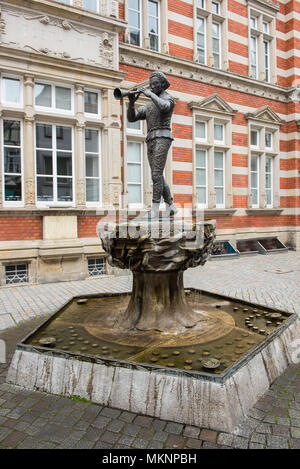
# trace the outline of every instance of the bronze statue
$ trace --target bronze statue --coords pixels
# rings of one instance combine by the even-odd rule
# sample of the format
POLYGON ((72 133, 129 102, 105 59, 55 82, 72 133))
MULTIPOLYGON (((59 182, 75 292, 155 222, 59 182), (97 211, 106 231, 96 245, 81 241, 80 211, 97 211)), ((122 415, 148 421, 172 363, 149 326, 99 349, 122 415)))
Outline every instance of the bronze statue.
POLYGON ((175 103, 173 97, 169 95, 166 91, 170 84, 165 75, 161 72, 153 72, 150 77, 150 90, 144 87, 134 92, 125 93, 129 99, 129 105, 127 113, 127 118, 129 122, 133 122, 146 119, 147 125, 147 136, 146 138, 148 159, 151 170, 151 174, 153 185, 152 207, 151 211, 146 214, 146 218, 159 218, 159 207, 162 196, 168 208, 164 215, 173 216, 177 211, 168 185, 163 175, 169 149, 173 140, 171 129, 171 119, 175 103), (147 97, 151 98, 152 102, 135 110, 135 102, 141 93, 147 97))

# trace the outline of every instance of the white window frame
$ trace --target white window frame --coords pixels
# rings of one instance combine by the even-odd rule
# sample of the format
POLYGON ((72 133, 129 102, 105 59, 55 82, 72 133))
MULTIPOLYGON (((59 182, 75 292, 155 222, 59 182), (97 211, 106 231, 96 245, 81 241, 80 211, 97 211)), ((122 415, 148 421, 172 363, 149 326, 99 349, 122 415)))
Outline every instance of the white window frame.
MULTIPOLYGON (((67 124, 57 123, 42 121, 39 120, 35 122, 34 131, 34 144, 35 166, 35 180, 36 202, 36 207, 50 207, 54 206, 65 207, 76 207, 76 201, 75 182, 76 178, 75 169, 75 150, 74 145, 75 141, 74 128, 72 125, 67 124), (68 202, 69 201, 57 201, 57 179, 61 177, 64 178, 64 176, 57 175, 57 151, 65 152, 62 150, 57 150, 56 143, 56 138, 54 138, 53 128, 60 127, 71 127, 72 155, 72 190, 73 200, 68 202), (43 149, 46 151, 52 151, 52 175, 43 175, 37 174, 37 161, 36 154, 37 156, 36 135, 36 124, 48 125, 52 125, 52 145, 53 145, 51 149, 47 148, 43 149), (37 177, 53 177, 53 201, 38 201, 37 184, 37 177)), ((56 137, 56 129, 55 131, 55 137, 56 137)), ((38 148, 39 150, 42 148, 38 148)))
POLYGON ((270 82, 271 75, 270 64, 270 41, 265 39, 263 41, 263 70, 265 74, 265 80, 266 82, 270 82), (265 52, 265 44, 267 44, 267 55, 265 52), (267 67, 266 64, 266 57, 267 59, 267 67))
POLYGON ((97 128, 94 128, 89 126, 84 129, 86 130, 94 130, 98 131, 98 164, 99 172, 98 177, 87 176, 86 173, 86 157, 87 153, 90 154, 94 154, 95 156, 95 153, 86 151, 86 140, 84 137, 84 148, 85 170, 85 182, 86 182, 87 179, 98 179, 99 197, 99 201, 94 202, 88 201, 87 200, 86 184, 85 184, 86 200, 86 206, 89 207, 97 207, 102 206, 102 145, 102 139, 101 130, 97 128))
POLYGON ((265 129, 265 147, 266 151, 273 151, 274 145, 274 132, 271 131, 267 129, 265 129), (271 146, 267 146, 266 141, 266 136, 267 134, 271 135, 271 146))
POLYGON ((35 85, 34 88, 34 106, 36 110, 45 113, 53 113, 67 115, 74 115, 74 85, 67 85, 64 83, 59 83, 47 81, 42 79, 42 80, 35 78, 35 84, 47 85, 51 85, 51 107, 44 106, 40 106, 35 104, 35 85), (56 108, 56 97, 55 88, 60 87, 70 89, 71 93, 71 109, 67 110, 56 108))
MULTIPOLYGON (((85 7, 84 4, 84 0, 82 0, 82 9, 85 9, 83 10, 88 11, 94 13, 99 13, 99 0, 96 0, 96 10, 92 10, 85 7)), ((73 0, 69 0, 71 1, 73 0)))
POLYGON ((144 145, 142 141, 133 137, 134 138, 131 138, 127 139, 127 147, 126 151, 128 156, 128 142, 129 143, 136 143, 140 145, 141 151, 141 160, 140 164, 141 170, 141 184, 140 182, 141 190, 141 202, 139 203, 130 203, 129 200, 129 186, 132 185, 136 185, 140 183, 129 183, 128 180, 128 167, 131 163, 136 164, 139 162, 134 163, 128 161, 128 157, 126 162, 127 166, 126 170, 127 178, 126 185, 127 183, 128 199, 128 205, 129 209, 136 209, 143 208, 144 200, 144 174, 143 176, 144 170, 144 145))
MULTIPOLYGON (((199 202, 198 194, 198 190, 197 193, 197 204, 198 208, 207 208, 208 204, 208 153, 207 149, 203 148, 197 148, 196 146, 195 155, 195 164, 196 178, 197 176, 197 169, 205 169, 205 176, 206 180, 205 191, 205 196, 206 200, 204 204, 199 202), (204 151, 205 153, 205 168, 198 166, 197 165, 197 151, 204 151)), ((203 188, 204 186, 199 185, 198 186, 196 182, 196 190, 199 188, 203 188)))
POLYGON ((220 15, 221 11, 221 6, 219 1, 217 0, 212 0, 211 6, 211 10, 213 14, 218 15, 220 15), (217 5, 217 11, 213 11, 213 5, 217 5))
POLYGON ((257 208, 259 207, 260 191, 260 178, 259 174, 260 170, 260 156, 261 155, 253 153, 255 154, 250 154, 250 160, 251 158, 250 165, 250 190, 252 194, 253 187, 257 192, 257 203, 253 203, 253 199, 252 202, 252 206, 253 208, 257 208), (254 188, 252 184, 252 173, 256 173, 257 175, 257 187, 254 188), (257 161, 257 171, 252 171, 252 157, 255 157, 257 161))
POLYGON ((260 146, 260 137, 261 139, 260 131, 261 129, 254 128, 250 128, 250 147, 253 149, 258 149, 260 146), (252 144, 251 141, 251 134, 252 132, 256 132, 257 136, 257 145, 252 144))
MULTIPOLYGON (((84 88, 84 93, 87 92, 93 93, 97 94, 98 98, 98 109, 97 113, 89 113, 84 111, 85 116, 89 118, 94 118, 101 119, 102 115, 102 105, 101 98, 102 100, 102 95, 101 91, 95 89, 89 88, 84 88)), ((84 101, 84 105, 85 107, 85 103, 84 101)))
POLYGON ((265 187, 266 197, 267 195, 267 190, 269 190, 271 194, 271 202, 269 205, 266 201, 266 207, 268 208, 272 208, 273 206, 274 200, 273 187, 274 169, 274 160, 272 156, 266 155, 266 162, 267 164, 267 159, 269 159, 271 163, 271 172, 267 172, 265 167, 265 187), (271 175, 270 179, 271 183, 271 187, 267 189, 266 184, 266 179, 268 173, 269 174, 271 175))
POLYGON ((214 148, 213 154, 214 162, 214 188, 215 192, 217 187, 218 188, 222 187, 223 189, 223 203, 218 205, 216 201, 216 208, 225 208, 226 200, 226 179, 225 175, 226 167, 226 152, 217 148, 214 148), (215 172, 216 170, 220 171, 220 169, 215 167, 215 153, 218 153, 216 152, 224 154, 223 155, 223 166, 222 170, 223 178, 223 185, 221 186, 216 186, 215 176, 215 172))
MULTIPOLYGON (((129 7, 129 0, 128 1, 128 28, 129 40, 129 44, 130 44, 137 47, 143 47, 143 13, 142 0, 139 0, 139 6, 140 10, 139 11, 135 10, 129 7), (140 44, 135 44, 131 43, 130 38, 130 31, 131 27, 129 23, 129 11, 131 10, 138 13, 139 13, 140 23, 140 30, 139 28, 140 36, 140 44)), ((139 29, 135 28, 133 29, 137 30, 139 29)))
POLYGON ((126 112, 124 117, 125 117, 126 130, 127 134, 134 135, 143 135, 143 129, 142 120, 139 120, 133 123, 137 123, 139 124, 139 128, 132 128, 128 127, 127 112, 128 107, 127 109, 126 107, 126 112))
POLYGON ((1 102, 4 107, 11 107, 16 108, 18 109, 23 108, 23 77, 18 75, 14 75, 9 73, 2 73, 1 78, 1 102), (5 78, 11 79, 18 80, 20 84, 20 101, 19 103, 15 103, 10 101, 6 101, 5 98, 5 89, 4 82, 5 78))
POLYGON ((195 141, 198 142, 207 142, 207 121, 198 119, 196 119, 195 124, 195 141), (204 124, 205 131, 205 135, 204 138, 198 137, 196 135, 196 130, 197 124, 204 124))
POLYGON ((258 49, 257 44, 258 40, 257 36, 253 35, 251 35, 250 40, 250 66, 251 74, 252 78, 257 79, 258 79, 258 49), (252 53, 256 54, 255 55, 255 63, 252 62, 252 53), (253 39, 255 44, 255 48, 253 51, 252 43, 253 39), (255 69, 255 74, 253 73, 253 69, 255 69))
POLYGON ((253 29, 257 30, 258 19, 257 16, 253 15, 250 15, 250 19, 249 24, 250 24, 250 28, 253 29))
POLYGON ((222 49, 221 45, 222 35, 222 23, 221 23, 217 21, 212 21, 212 30, 214 24, 219 26, 218 27, 219 34, 218 38, 214 37, 212 31, 212 54, 214 58, 214 68, 219 69, 223 68, 222 67, 222 49), (219 43, 219 50, 218 54, 215 53, 213 49, 213 39, 218 39, 219 43), (216 54, 219 58, 219 65, 218 68, 215 64, 215 56, 216 54))
POLYGON ((218 120, 216 118, 214 121, 214 143, 219 144, 224 144, 225 142, 225 128, 224 123, 216 121, 218 120), (222 139, 220 140, 216 139, 215 132, 215 126, 217 125, 222 127, 222 139))
POLYGON ((1 121, 1 134, 2 168, 2 195, 3 207, 24 207, 24 198, 25 194, 24 193, 25 189, 24 184, 24 143, 23 124, 22 120, 17 118, 11 117, 3 118, 2 117, 1 121), (4 137, 3 124, 5 120, 10 120, 20 122, 20 146, 21 152, 20 150, 21 166, 21 174, 5 173, 4 171, 5 167, 4 142, 4 137), (5 176, 6 174, 18 176, 21 176, 21 201, 5 201, 5 176))
POLYGON ((196 0, 196 7, 201 9, 205 9, 206 8, 206 4, 205 0, 196 0), (201 2, 201 6, 200 4, 201 2))
POLYGON ((199 19, 203 20, 204 28, 204 61, 203 65, 206 65, 207 61, 207 47, 206 28, 206 18, 202 16, 198 15, 197 16, 197 20, 196 18, 197 24, 196 32, 197 42, 196 49, 197 47, 197 61, 202 64, 199 60, 199 50, 201 50, 198 46, 198 34, 200 34, 198 31, 198 21, 199 19))
MULTIPOLYGON (((153 51, 154 52, 160 52, 161 50, 161 2, 158 0, 151 0, 154 3, 156 3, 158 7, 158 15, 157 19, 158 23, 158 32, 157 36, 158 40, 158 49, 151 49, 150 44, 150 38, 149 23, 149 19, 150 15, 149 14, 149 9, 148 12, 148 16, 147 21, 148 19, 148 26, 147 24, 148 29, 149 45, 149 50, 153 51)), ((147 0, 149 5, 149 0, 147 0)))

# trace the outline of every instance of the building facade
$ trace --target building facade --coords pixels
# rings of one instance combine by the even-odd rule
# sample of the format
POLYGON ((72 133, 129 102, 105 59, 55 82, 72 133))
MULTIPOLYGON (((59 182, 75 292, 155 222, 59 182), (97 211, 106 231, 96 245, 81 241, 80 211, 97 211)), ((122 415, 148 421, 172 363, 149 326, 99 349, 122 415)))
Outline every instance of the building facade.
POLYGON ((161 70, 167 75, 171 85, 169 90, 176 100, 172 129, 174 138, 165 172, 177 205, 202 209, 205 217, 217 220, 218 239, 231 241, 274 236, 296 250, 300 245, 300 160, 298 128, 300 121, 300 1, 224 0, 30 0, 6 0, 0 3, 0 58, 1 80, 0 107, 0 286, 16 282, 43 282, 83 278, 112 271, 106 266, 95 226, 109 208, 138 210, 151 204, 151 180, 145 145, 145 123, 126 123, 126 98, 121 103, 113 98, 114 87, 129 89, 146 84, 152 70, 161 70))

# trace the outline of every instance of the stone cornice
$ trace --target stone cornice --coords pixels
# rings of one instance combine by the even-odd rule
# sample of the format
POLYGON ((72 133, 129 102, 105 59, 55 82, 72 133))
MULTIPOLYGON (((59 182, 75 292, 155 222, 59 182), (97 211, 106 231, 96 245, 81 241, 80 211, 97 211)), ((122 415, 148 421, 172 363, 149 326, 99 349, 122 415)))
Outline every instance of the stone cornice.
POLYGON ((51 14, 65 19, 69 21, 75 21, 79 23, 112 31, 119 33, 123 32, 126 28, 127 24, 125 21, 114 16, 105 16, 95 13, 70 5, 63 4, 58 1, 44 0, 29 0, 25 2, 22 0, 5 0, 5 3, 11 5, 28 8, 33 11, 51 14))
POLYGON ((247 0, 247 4, 252 7, 257 8, 262 8, 263 10, 271 13, 272 12, 273 14, 279 12, 280 8, 279 5, 275 4, 272 0, 247 0))
POLYGON ((281 214, 283 210, 282 208, 247 208, 246 211, 247 215, 256 216, 276 216, 281 214))
MULTIPOLYGON (((74 82, 74 63, 72 60, 65 58, 64 59, 48 55, 44 55, 19 49, 12 46, 4 46, 0 44, 0 59, 5 58, 13 63, 12 70, 20 75, 24 74, 24 67, 22 61, 23 60, 31 66, 34 71, 35 67, 39 72, 39 78, 52 79, 49 75, 49 67, 59 68, 61 74, 64 74, 65 78, 69 78, 70 82, 74 82), (45 67, 45 72, 43 76, 42 69, 43 64, 45 67)), ((126 74, 126 73, 97 65, 93 65, 81 63, 77 64, 85 75, 85 79, 82 80, 82 85, 87 86, 87 81, 86 77, 91 76, 91 78, 96 77, 110 81, 109 87, 113 88, 115 84, 119 84, 126 74)))
POLYGON ((281 86, 256 80, 249 77, 199 64, 195 62, 156 52, 144 49, 124 43, 120 43, 119 47, 120 53, 120 63, 136 67, 140 67, 150 71, 159 70, 167 74, 210 85, 241 92, 285 103, 290 101, 290 93, 295 93, 295 88, 285 88, 281 86))
POLYGON ((214 93, 208 97, 203 99, 199 101, 192 101, 188 103, 191 109, 196 110, 208 112, 209 111, 215 113, 219 113, 223 115, 228 115, 233 116, 238 111, 235 110, 222 99, 218 94, 214 93))
POLYGON ((253 120, 264 123, 276 125, 280 126, 283 122, 275 112, 268 106, 264 106, 254 111, 256 112, 245 114, 245 118, 248 120, 253 120))

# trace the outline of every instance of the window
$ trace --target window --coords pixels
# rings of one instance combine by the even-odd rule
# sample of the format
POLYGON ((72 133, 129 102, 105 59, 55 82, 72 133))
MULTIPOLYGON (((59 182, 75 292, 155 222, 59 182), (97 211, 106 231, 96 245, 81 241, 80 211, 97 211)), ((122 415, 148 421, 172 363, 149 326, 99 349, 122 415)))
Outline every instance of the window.
MULTIPOLYGON (((140 133, 142 130, 141 123, 142 125, 141 120, 134 122, 129 122, 126 116, 127 126, 127 131, 129 132, 140 133)), ((127 112, 126 115, 127 117, 127 112)))
POLYGON ((266 198, 267 199, 266 203, 267 207, 272 207, 273 203, 273 192, 272 188, 273 184, 272 185, 273 175, 273 158, 271 157, 266 157, 265 178, 266 198))
POLYGON ((222 124, 214 124, 214 140, 217 142, 223 142, 224 140, 224 125, 222 124))
POLYGON ((100 105, 101 101, 100 96, 98 91, 86 90, 84 92, 84 112, 87 114, 96 115, 100 116, 100 105))
POLYGON ((210 2, 196 2, 195 13, 194 28, 195 32, 194 37, 194 60, 201 64, 212 66, 220 69, 226 61, 227 53, 226 21, 225 14, 225 1, 215 1, 210 2))
POLYGON ((214 186, 216 194, 216 208, 221 207, 220 208, 225 206, 225 179, 224 175, 225 173, 224 156, 224 152, 216 151, 214 153, 214 178, 215 184, 214 186))
POLYGON ((141 46, 141 4, 140 0, 129 0, 128 5, 128 22, 129 26, 130 44, 136 45, 137 46, 141 46))
POLYGON ((159 51, 159 5, 158 1, 150 0, 148 2, 148 22, 149 22, 148 26, 150 45, 150 49, 155 51, 159 51))
POLYGON ((92 258, 88 259, 88 271, 89 275, 93 277, 106 274, 106 263, 105 258, 92 258))
POLYGON ((252 78, 259 79, 269 82, 275 80, 276 58, 276 38, 275 36, 276 26, 275 22, 276 20, 275 16, 264 13, 250 7, 249 9, 250 13, 249 22, 249 59, 250 65, 249 70, 252 78))
POLYGON ((99 135, 99 131, 95 129, 85 129, 85 156, 86 178, 86 199, 87 205, 98 204, 101 202, 101 169, 100 150, 99 135))
POLYGON ((5 266, 5 272, 6 284, 27 283, 28 281, 28 264, 24 263, 26 264, 21 264, 9 265, 5 266))
POLYGON ((198 62, 202 64, 206 64, 206 50, 205 29, 205 19, 201 17, 197 17, 197 46, 198 62))
POLYGON ((72 0, 56 0, 59 1, 61 3, 63 3, 67 5, 72 5, 72 0))
POLYGON ((258 193, 259 191, 259 157, 256 155, 252 155, 251 158, 251 173, 250 175, 251 183, 252 203, 252 207, 258 207, 259 205, 258 193))
POLYGON ((197 0, 197 7, 203 9, 205 8, 205 0, 197 0))
POLYGON ((72 139, 72 128, 66 126, 38 123, 37 122, 36 127, 36 186, 37 202, 44 203, 68 203, 73 202, 73 155, 72 150, 73 146, 72 139))
POLYGON ((257 79, 257 39, 255 36, 251 36, 250 45, 251 43, 250 52, 251 69, 252 77, 255 79, 257 79))
POLYGON ((3 154, 4 194, 4 205, 18 205, 22 204, 22 144, 21 125, 20 121, 14 120, 3 120, 3 154))
POLYGON ((196 150, 196 188, 198 196, 198 205, 205 207, 207 204, 207 154, 206 150, 196 150))
POLYGON ((2 100, 3 104, 10 106, 21 106, 22 102, 22 93, 21 80, 17 78, 8 76, 3 76, 2 79, 2 100))
POLYGON ((264 67, 265 77, 265 81, 269 82, 270 80, 270 45, 269 41, 265 41, 263 42, 264 50, 264 67))
POLYGON ((266 130, 265 135, 265 145, 266 149, 272 150, 273 146, 273 134, 271 132, 267 132, 266 130))
POLYGON ((92 12, 98 12, 98 0, 82 0, 82 8, 92 12))
POLYGON ((212 2, 212 13, 219 15, 220 13, 220 6, 219 2, 213 1, 212 2))
POLYGON ((207 128, 206 122, 196 122, 196 128, 195 135, 196 139, 206 140, 206 126, 207 128))
POLYGON ((258 147, 259 141, 259 132, 256 130, 251 130, 251 146, 258 147))
POLYGON ((127 176, 128 198, 129 205, 136 205, 140 206, 143 202, 142 185, 142 157, 143 159, 142 143, 129 141, 127 143, 127 176))
POLYGON ((61 112, 65 112, 69 113, 73 110, 72 88, 58 85, 49 84, 47 83, 35 82, 35 106, 39 108, 61 112))

